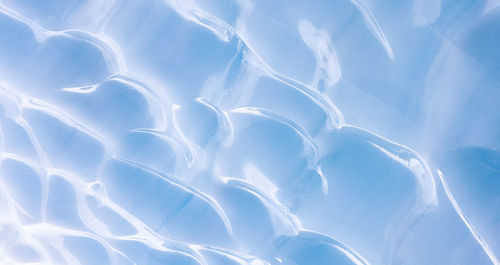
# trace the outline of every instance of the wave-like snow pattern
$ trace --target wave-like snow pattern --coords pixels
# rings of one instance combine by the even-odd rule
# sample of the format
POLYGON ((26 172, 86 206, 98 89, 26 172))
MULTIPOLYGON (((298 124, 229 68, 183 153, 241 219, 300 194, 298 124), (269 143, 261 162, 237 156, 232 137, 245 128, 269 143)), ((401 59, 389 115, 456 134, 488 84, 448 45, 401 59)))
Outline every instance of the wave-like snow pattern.
POLYGON ((262 265, 357 264, 500 264, 500 197, 499 78, 498 36, 500 11, 492 1, 413 1, 377 3, 363 0, 325 1, 111 0, 63 0, 33 1, 2 0, 0 4, 0 258, 1 264, 240 264, 262 265))

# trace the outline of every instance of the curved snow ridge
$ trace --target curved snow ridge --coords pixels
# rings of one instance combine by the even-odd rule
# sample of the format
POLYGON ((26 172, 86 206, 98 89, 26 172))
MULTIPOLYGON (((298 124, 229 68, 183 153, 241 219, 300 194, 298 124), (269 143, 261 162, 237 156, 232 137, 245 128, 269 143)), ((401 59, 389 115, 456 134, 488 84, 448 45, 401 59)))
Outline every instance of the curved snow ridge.
POLYGON ((390 44, 385 35, 374 14, 368 4, 365 0, 350 0, 358 9, 370 30, 381 44, 384 48, 388 56, 393 60, 394 58, 394 53, 390 44))
MULTIPOLYGON (((304 19, 294 29, 315 58, 316 68, 311 85, 273 69, 244 38, 245 22, 252 12, 253 2, 237 1, 239 15, 234 25, 203 9, 198 1, 155 0, 135 1, 118 0, 105 4, 90 0, 79 3, 72 1, 55 1, 44 9, 35 4, 6 1, 0 7, 0 55, 5 58, 0 63, 0 262, 7 264, 207 264, 292 265, 321 264, 418 264, 419 253, 429 251, 426 259, 435 264, 454 264, 445 251, 432 253, 436 241, 455 245, 460 240, 447 241, 458 235, 468 246, 462 257, 497 263, 495 254, 469 223, 460 209, 459 216, 449 213, 459 209, 447 186, 441 190, 425 160, 414 150, 346 122, 342 113, 329 97, 327 89, 342 83, 341 59, 329 32, 304 19), (93 8, 98 22, 89 21, 93 8)), ((370 31, 382 45, 390 58, 394 59, 392 48, 368 4, 362 0, 351 2, 357 7, 370 31)), ((419 17, 425 25, 438 18, 432 12, 429 17, 419 17)))
MULTIPOLYGON (((329 100, 318 93, 311 87, 278 72, 271 67, 261 58, 244 38, 239 34, 237 30, 223 20, 201 9, 192 1, 182 1, 182 3, 176 0, 167 1, 171 7, 183 17, 200 25, 210 30, 220 37, 222 41, 228 42, 233 39, 237 41, 245 63, 249 64, 253 67, 257 68, 261 75, 263 74, 286 84, 298 90, 314 100, 316 104, 323 108, 327 114, 328 120, 331 124, 327 124, 330 126, 341 124, 343 121, 342 115, 337 109, 329 100)), ((334 80, 339 77, 333 77, 334 80)), ((240 64, 238 67, 242 67, 240 64)))
MULTIPOLYGON (((90 241, 103 253, 96 258, 112 265, 122 256, 127 260, 134 260, 118 248, 122 241, 127 242, 132 238, 142 239, 149 244, 167 244, 171 239, 189 242, 188 247, 195 243, 218 245, 229 248, 234 238, 230 222, 217 202, 181 181, 137 163, 111 158, 117 156, 111 144, 80 122, 75 120, 62 110, 38 99, 27 96, 10 89, 5 89, 6 97, 11 98, 14 93, 18 99, 5 103, 15 103, 15 107, 5 119, 27 120, 28 128, 34 128, 34 138, 24 144, 40 144, 41 148, 52 141, 45 140, 55 135, 46 126, 50 126, 59 131, 59 137, 63 136, 62 132, 70 130, 74 141, 76 134, 97 144, 101 159, 90 164, 79 165, 77 160, 83 158, 76 155, 86 150, 75 151, 76 157, 71 160, 64 161, 63 169, 56 168, 52 162, 65 153, 57 152, 64 147, 45 146, 52 151, 45 153, 47 164, 16 159, 17 154, 2 153, 2 168, 3 184, 10 199, 14 201, 15 210, 9 214, 20 228, 42 245, 43 252, 38 254, 46 256, 39 261, 51 263, 81 262, 82 256, 78 257, 70 243, 54 245, 49 237, 54 239, 71 237, 71 241, 90 241), (34 182, 23 178, 13 179, 8 177, 26 170, 33 172, 28 176, 40 184, 34 192, 47 199, 39 199, 43 204, 39 205, 36 213, 32 213, 15 199, 24 201, 23 197, 33 196, 21 192, 18 186, 34 182), (62 258, 47 254, 43 254, 47 248, 62 253, 62 258), (209 232, 203 240, 201 235, 205 233, 205 222, 209 222, 213 233, 209 232), (11 160, 19 162, 19 168, 9 166, 11 160), (33 223, 48 224, 53 226, 34 226, 35 230, 31 228, 33 223), (25 223, 22 216, 26 216, 33 220, 25 223), (94 167, 88 174, 80 174, 89 169, 88 166, 94 167), (201 229, 194 237, 196 225, 201 229), (41 124, 36 122, 41 119, 48 120, 41 124), (148 210, 144 212, 138 210, 137 206, 148 210), (157 203, 158 208, 153 207, 152 202, 157 203), (214 222, 220 222, 219 229, 214 222), (191 224, 187 225, 187 220, 191 220, 191 224), (161 196, 154 199, 154 194, 161 196), (225 240, 224 233, 228 236, 225 240), (43 231, 43 235, 37 234, 43 231), (36 170, 30 168, 41 168, 36 170)), ((286 126, 305 139, 299 128, 286 126)), ((176 248, 186 248, 184 243, 169 243, 176 248)), ((268 208, 271 215, 281 216, 275 208, 268 208)), ((270 200, 260 196, 256 200, 264 202, 270 200)), ((196 258, 200 263, 204 264, 203 258, 196 258)), ((168 253, 168 248, 162 247, 162 251, 168 253)), ((277 226, 276 231, 285 231, 277 226)), ((28 243, 27 249, 32 249, 28 243)), ((3 109, 8 105, 2 104, 3 109)), ((250 193, 260 192, 255 190, 250 193)))

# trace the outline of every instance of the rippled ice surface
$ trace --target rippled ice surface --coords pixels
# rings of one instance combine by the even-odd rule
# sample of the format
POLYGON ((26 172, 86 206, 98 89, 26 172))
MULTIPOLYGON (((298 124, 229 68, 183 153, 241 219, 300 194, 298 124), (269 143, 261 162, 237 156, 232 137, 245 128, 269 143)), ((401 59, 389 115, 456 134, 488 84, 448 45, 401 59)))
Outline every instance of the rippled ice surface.
POLYGON ((298 265, 323 264, 500 264, 500 2, 496 0, 410 0, 406 1, 342 0, 329 1, 243 0, 1 0, 0 9, 0 264, 275 264, 298 265))

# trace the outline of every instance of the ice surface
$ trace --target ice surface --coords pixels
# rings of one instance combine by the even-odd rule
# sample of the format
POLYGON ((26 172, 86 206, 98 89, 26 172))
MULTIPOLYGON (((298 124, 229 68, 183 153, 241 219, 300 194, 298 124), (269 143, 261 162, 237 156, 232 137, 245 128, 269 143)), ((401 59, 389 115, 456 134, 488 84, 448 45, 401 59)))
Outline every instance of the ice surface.
POLYGON ((422 0, 400 1, 347 0, 330 1, 248 0, 0 0, 0 264, 249 264, 253 265, 370 264, 500 264, 500 3, 494 0, 422 0))

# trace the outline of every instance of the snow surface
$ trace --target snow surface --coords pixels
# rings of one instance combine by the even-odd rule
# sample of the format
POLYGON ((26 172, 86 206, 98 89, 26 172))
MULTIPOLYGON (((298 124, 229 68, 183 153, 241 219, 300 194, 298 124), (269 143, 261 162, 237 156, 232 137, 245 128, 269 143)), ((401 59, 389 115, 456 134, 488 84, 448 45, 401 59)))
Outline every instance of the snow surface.
POLYGON ((314 265, 319 264, 433 264, 500 264, 500 2, 495 0, 334 0, 0 0, 0 264, 180 264, 314 265))

